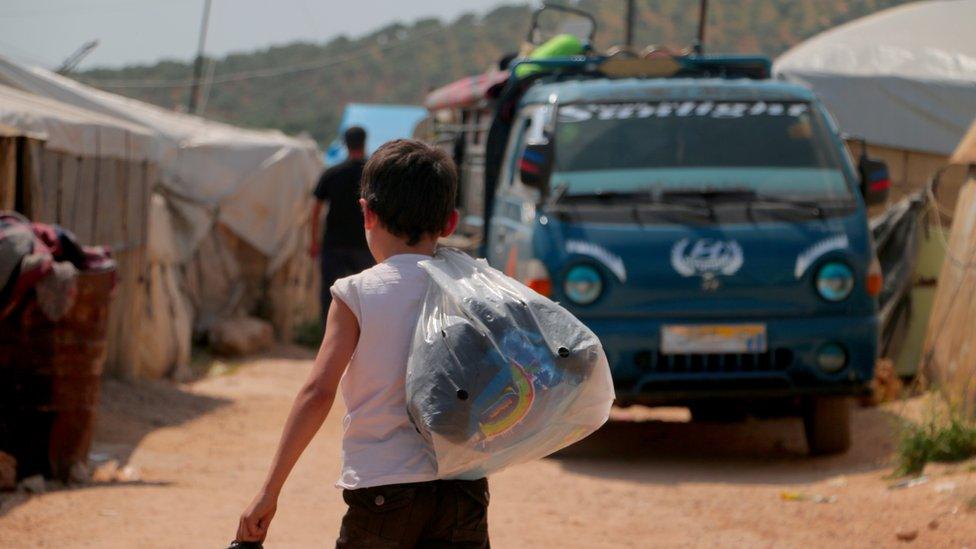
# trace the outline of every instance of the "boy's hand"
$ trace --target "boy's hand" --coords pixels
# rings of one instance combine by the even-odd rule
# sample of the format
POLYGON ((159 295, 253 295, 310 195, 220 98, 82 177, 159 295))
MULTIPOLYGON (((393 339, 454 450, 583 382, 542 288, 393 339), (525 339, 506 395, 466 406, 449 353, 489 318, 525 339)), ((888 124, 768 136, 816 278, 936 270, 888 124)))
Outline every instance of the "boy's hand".
POLYGON ((357 317, 341 299, 335 299, 330 306, 323 342, 308 379, 297 396, 287 421, 269 472, 260 492, 240 518, 237 539, 241 541, 263 541, 276 511, 278 495, 293 467, 326 418, 333 404, 339 382, 357 345, 359 337, 359 327, 357 317))
POLYGON ((254 500, 241 516, 237 533, 237 541, 254 541, 263 542, 267 534, 270 523, 276 511, 277 505, 277 498, 262 491, 254 500))

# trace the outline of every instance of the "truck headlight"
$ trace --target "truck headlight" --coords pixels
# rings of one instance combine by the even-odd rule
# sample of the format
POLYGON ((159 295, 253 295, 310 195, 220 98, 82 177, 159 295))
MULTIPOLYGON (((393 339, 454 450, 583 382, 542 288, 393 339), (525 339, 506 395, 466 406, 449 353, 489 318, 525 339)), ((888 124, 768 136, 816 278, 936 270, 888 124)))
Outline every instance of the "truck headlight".
POLYGON ((592 303, 597 300, 603 291, 603 280, 601 275, 593 266, 582 264, 570 268, 565 277, 563 287, 565 293, 569 300, 578 305, 587 305, 592 303))
POLYGON ((835 302, 844 301, 851 293, 854 286, 854 275, 852 269, 845 263, 835 261, 824 264, 819 270, 816 277, 816 284, 817 290, 821 297, 828 301, 835 302))

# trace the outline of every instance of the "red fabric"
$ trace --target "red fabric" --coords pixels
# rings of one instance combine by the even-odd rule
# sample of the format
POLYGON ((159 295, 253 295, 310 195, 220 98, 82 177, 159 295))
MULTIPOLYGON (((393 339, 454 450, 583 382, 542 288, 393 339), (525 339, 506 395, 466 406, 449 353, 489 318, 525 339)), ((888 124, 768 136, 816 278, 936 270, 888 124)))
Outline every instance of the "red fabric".
POLYGON ((870 183, 870 190, 873 192, 878 192, 886 190, 891 187, 891 183, 890 179, 882 179, 884 180, 875 181, 870 183))
POLYGON ((436 110, 446 108, 462 108, 476 105, 480 101, 489 97, 493 90, 505 82, 509 76, 509 71, 494 71, 464 78, 432 91, 425 100, 425 107, 430 110, 436 110))
POLYGON ((40 253, 39 247, 47 251, 47 253, 57 256, 61 256, 61 246, 55 226, 35 222, 31 224, 35 237, 35 253, 40 253))
MULTIPOLYGON (((5 298, 0 305, 0 319, 6 317, 10 312, 34 287, 41 280, 52 272, 54 259, 50 249, 43 240, 34 233, 34 237, 30 252, 20 257, 6 257, 3 261, 18 265, 3 292, 5 298)), ((27 220, 18 214, 2 212, 0 216, 0 239, 9 238, 25 238, 25 232, 33 232, 33 228, 27 220)))
POLYGON ((540 171, 540 167, 523 159, 519 163, 519 169, 531 173, 538 174, 540 171))
POLYGON ((40 223, 32 223, 22 216, 11 212, 0 212, 0 240, 19 230, 22 238, 25 227, 33 233, 33 246, 30 253, 20 258, 7 258, 19 263, 19 271, 15 271, 16 278, 9 283, 14 285, 9 290, 4 292, 4 298, 0 305, 0 320, 10 313, 40 281, 51 275, 54 269, 54 263, 64 261, 72 263, 79 271, 108 269, 114 266, 109 248, 104 246, 81 246, 72 233, 57 226, 40 223))

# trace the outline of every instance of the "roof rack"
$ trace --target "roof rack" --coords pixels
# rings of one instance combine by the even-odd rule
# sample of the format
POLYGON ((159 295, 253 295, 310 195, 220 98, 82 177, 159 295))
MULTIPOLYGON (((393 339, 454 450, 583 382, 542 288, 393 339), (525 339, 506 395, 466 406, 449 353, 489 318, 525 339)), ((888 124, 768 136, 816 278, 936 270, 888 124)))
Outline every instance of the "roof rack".
POLYGON ((562 57, 544 59, 516 58, 509 66, 509 80, 514 83, 519 80, 517 68, 523 66, 536 67, 543 70, 552 69, 552 73, 562 76, 574 74, 591 74, 598 73, 610 78, 634 77, 653 78, 681 77, 686 78, 736 78, 765 79, 770 77, 772 64, 768 57, 756 55, 692 55, 660 55, 645 57, 634 57, 618 55, 607 56, 603 55, 562 57))

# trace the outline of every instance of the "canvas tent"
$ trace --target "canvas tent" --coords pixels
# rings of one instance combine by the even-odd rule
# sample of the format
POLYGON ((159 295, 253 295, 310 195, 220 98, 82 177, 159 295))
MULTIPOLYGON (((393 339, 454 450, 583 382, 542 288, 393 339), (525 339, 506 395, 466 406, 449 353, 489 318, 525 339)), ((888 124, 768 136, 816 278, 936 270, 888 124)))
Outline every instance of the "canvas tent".
POLYGON ((826 31, 796 46, 777 59, 774 70, 778 74, 808 83, 826 103, 842 127, 873 142, 894 148, 927 152, 945 156, 953 151, 976 113, 976 42, 972 34, 972 25, 976 18, 976 0, 938 0, 912 3, 882 11, 826 31))
MULTIPOLYGON (((129 121, 147 129, 154 137, 150 155, 162 170, 161 184, 166 189, 195 203, 215 209, 220 222, 271 259, 269 267, 273 271, 289 256, 296 244, 295 216, 321 166, 317 148, 313 141, 292 138, 276 131, 248 130, 175 112, 90 87, 40 68, 26 68, 0 57, 0 83, 88 110, 129 121)), ((193 247, 204 235, 206 227, 194 226, 187 242, 193 247)))
POLYGON ((106 371, 121 374, 138 361, 139 324, 132 320, 142 315, 147 261, 147 215, 151 190, 158 177, 158 168, 149 158, 153 139, 150 133, 136 124, 0 85, 0 124, 5 128, 0 146, 0 208, 17 210, 36 221, 59 224, 75 233, 83 244, 110 244, 118 267, 116 296, 110 310, 106 371))
POLYGON ((146 220, 154 229, 150 248, 147 296, 149 308, 156 313, 144 336, 151 339, 164 324, 179 344, 169 346, 166 353, 145 353, 145 362, 130 368, 152 375, 169 372, 178 364, 166 364, 158 356, 185 356, 189 343, 186 330, 176 325, 183 314, 173 312, 173 302, 192 304, 193 329, 204 334, 217 318, 260 312, 271 319, 280 336, 288 338, 292 327, 300 320, 315 317, 314 267, 304 253, 305 224, 308 196, 322 165, 319 151, 312 140, 292 138, 276 131, 248 130, 179 113, 99 90, 39 68, 22 67, 0 56, 0 84, 96 114, 121 120, 148 133, 147 159, 160 169, 154 186, 161 198, 152 200, 146 220), (180 296, 166 297, 159 288, 168 288, 180 296))
POLYGON ((970 127, 969 130, 957 147, 950 159, 950 163, 960 165, 972 166, 976 164, 976 119, 970 127))
POLYGON ((955 404, 963 407, 970 414, 976 414, 976 124, 975 122, 952 156, 950 162, 968 168, 969 178, 962 189, 953 216, 952 230, 946 246, 945 257, 928 326, 923 357, 923 368, 928 378, 947 393, 955 404))
MULTIPOLYGON (((972 22, 976 20, 976 0, 935 0, 905 4, 864 17, 821 33, 792 48, 777 59, 774 65, 774 73, 783 78, 807 84, 823 100, 844 132, 867 139, 873 154, 887 161, 891 170, 897 198, 924 186, 932 174, 943 165, 976 115, 976 42, 972 33, 972 22)), ((955 182, 943 188, 957 190, 962 181, 962 170, 946 175, 955 182)), ((953 197, 945 197, 950 210, 953 197)))

